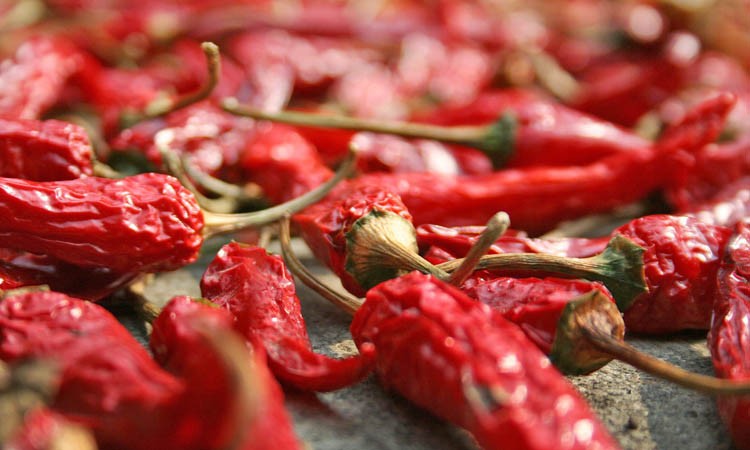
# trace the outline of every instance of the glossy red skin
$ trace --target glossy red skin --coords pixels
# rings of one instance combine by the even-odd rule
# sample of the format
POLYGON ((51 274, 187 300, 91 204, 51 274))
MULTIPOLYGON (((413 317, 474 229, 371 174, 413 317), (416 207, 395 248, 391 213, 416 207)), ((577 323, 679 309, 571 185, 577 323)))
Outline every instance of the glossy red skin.
POLYGON ((598 290, 614 304, 614 299, 604 286, 597 282, 552 278, 521 278, 472 276, 462 284, 461 289, 465 294, 487 305, 518 326, 534 344, 548 356, 551 352, 559 321, 563 311, 570 301, 593 290, 598 290))
POLYGON ((380 284, 368 291, 365 303, 358 311, 351 326, 351 332, 357 344, 374 343, 378 358, 376 369, 383 384, 439 417, 467 429, 476 439, 482 448, 531 449, 618 448, 617 444, 576 391, 551 365, 550 361, 526 337, 520 329, 487 306, 473 300, 457 289, 426 275, 412 273, 380 284), (507 403, 499 405, 481 395, 493 388, 508 395, 507 403), (474 403, 466 397, 469 388, 478 389, 480 398, 474 403))
MULTIPOLYGON (((609 241, 610 237, 592 238, 551 238, 543 239, 527 237, 524 233, 505 232, 487 251, 488 254, 507 253, 541 253, 578 258, 592 256, 603 251, 609 241)), ((455 258, 461 258, 465 256, 484 230, 485 226, 446 227, 435 225, 425 224, 417 227, 417 239, 422 252, 428 251, 430 247, 437 247, 449 253, 455 258)))
POLYGON ((0 359, 9 362, 35 357, 54 358, 62 370, 59 389, 51 408, 68 419, 90 427, 101 447, 142 449, 169 448, 173 443, 167 430, 173 430, 180 415, 180 396, 187 395, 181 382, 158 367, 145 350, 111 314, 98 305, 53 292, 37 292, 12 296, 0 302, 0 359))
POLYGON ((282 124, 261 122, 256 125, 256 132, 245 144, 240 161, 244 181, 254 182, 262 188, 265 197, 273 204, 279 204, 300 196, 323 183, 333 176, 333 171, 324 164, 315 147, 293 128, 282 124))
POLYGON ((327 198, 294 215, 291 220, 317 259, 338 275, 345 289, 357 296, 363 296, 366 292, 352 276, 345 270, 346 248, 346 235, 356 221, 373 211, 388 212, 396 214, 411 222, 412 217, 400 198, 387 188, 359 184, 355 181, 344 182, 337 186, 327 198))
POLYGON ((195 260, 202 243, 203 215, 193 195, 171 176, 153 173, 148 173, 116 180, 92 177, 56 182, 36 182, 0 177, 0 215, 11 219, 0 221, 0 246, 49 256, 85 268, 103 268, 120 273, 152 272, 174 270, 195 260))
POLYGON ((36 37, 27 40, 18 48, 13 58, 0 65, 0 117, 11 120, 24 119, 35 120, 62 99, 67 82, 92 61, 86 55, 66 39, 58 37, 36 37))
POLYGON ((694 218, 664 215, 652 215, 636 219, 617 229, 614 233, 619 233, 645 248, 644 259, 646 281, 649 291, 640 295, 623 314, 627 330, 631 332, 657 334, 673 332, 688 329, 708 329, 711 318, 712 303, 715 296, 715 279, 726 243, 731 231, 727 228, 708 225, 694 218))
POLYGON ((275 376, 285 383, 302 390, 329 391, 343 388, 359 381, 369 374, 372 368, 373 358, 372 349, 364 348, 361 355, 339 359, 316 353, 312 348, 301 311, 293 280, 281 257, 269 254, 262 248, 231 243, 224 246, 207 268, 201 280, 201 291, 203 296, 213 303, 229 311, 235 317, 235 329, 254 345, 264 349, 268 356, 268 364, 275 376))
POLYGON ((72 179, 93 175, 92 159, 93 151, 88 136, 83 128, 75 124, 54 120, 39 121, 35 120, 20 120, 0 119, 0 177, 18 178, 35 181, 54 181, 72 179))
POLYGON ((505 112, 515 116, 518 125, 513 143, 513 152, 506 163, 506 167, 522 167, 542 165, 562 166, 585 165, 605 157, 650 147, 650 142, 613 124, 601 120, 575 110, 528 90, 513 89, 488 91, 482 93, 471 103, 461 106, 448 106, 437 109, 419 120, 444 125, 488 124, 497 121, 505 112))
POLYGON ((750 177, 743 177, 727 185, 713 196, 707 201, 692 205, 686 210, 681 212, 681 214, 691 216, 711 225, 720 226, 731 227, 743 220, 746 217, 750 216, 750 177))
MULTIPOLYGON (((716 280, 717 286, 710 332, 708 338, 708 344, 717 377, 746 381, 750 378, 750 350, 748 346, 750 339, 750 328, 747 318, 750 313, 750 298, 747 287, 750 280, 750 228, 747 221, 739 223, 729 243, 716 280)), ((719 412, 732 437, 735 446, 740 449, 750 449, 750 398, 737 396, 717 398, 719 412)))
POLYGON ((136 273, 121 274, 105 269, 85 269, 56 259, 47 255, 37 255, 25 252, 5 249, 0 249, 0 290, 4 290, 30 286, 48 285, 52 290, 90 301, 98 301, 133 281, 140 274, 136 273))
MULTIPOLYGON (((202 428, 215 430, 216 440, 206 444, 208 448, 223 448, 236 430, 231 429, 237 424, 231 415, 237 399, 233 388, 227 385, 227 375, 219 370, 225 363, 216 359, 215 350, 206 345, 204 338, 196 332, 197 325, 212 330, 233 330, 234 317, 227 310, 202 304, 184 296, 172 298, 154 322, 150 343, 155 359, 169 371, 188 380, 196 381, 190 400, 195 411, 200 411, 201 415, 194 420, 200 427, 186 427, 181 430, 170 430, 172 434, 184 433, 181 439, 191 442, 191 435, 199 434, 202 428)), ((249 351, 247 364, 252 364, 253 371, 252 386, 258 402, 256 413, 247 427, 247 436, 240 448, 247 450, 277 449, 282 450, 294 450, 300 448, 291 420, 284 406, 284 394, 268 369, 262 349, 249 351)))

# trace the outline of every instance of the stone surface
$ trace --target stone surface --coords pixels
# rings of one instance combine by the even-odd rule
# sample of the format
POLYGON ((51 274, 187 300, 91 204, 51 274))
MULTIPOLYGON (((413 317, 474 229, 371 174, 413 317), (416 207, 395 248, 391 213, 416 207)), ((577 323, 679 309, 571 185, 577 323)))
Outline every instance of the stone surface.
MULTIPOLYGON (((731 445, 717 414, 713 399, 661 381, 619 362, 613 362, 591 375, 570 378, 625 450, 666 449, 730 449, 731 445)), ((421 450, 476 449, 469 436, 461 430, 443 423, 394 394, 383 389, 373 376, 358 385, 332 393, 312 394, 287 391, 287 405, 294 419, 297 433, 312 450, 380 449, 421 450)), ((298 285, 303 311, 314 346, 319 351, 341 356, 350 353, 354 348, 348 334, 349 317, 303 286, 298 285)), ((707 374, 712 372, 704 334, 687 334, 660 340, 638 338, 628 340, 638 348, 692 371, 707 374)), ((176 294, 199 295, 198 282, 201 273, 220 243, 215 243, 200 262, 187 269, 160 275, 144 291, 149 300, 162 302, 176 294)), ((331 286, 338 286, 337 279, 313 261, 304 247, 296 245, 302 261, 331 286)))

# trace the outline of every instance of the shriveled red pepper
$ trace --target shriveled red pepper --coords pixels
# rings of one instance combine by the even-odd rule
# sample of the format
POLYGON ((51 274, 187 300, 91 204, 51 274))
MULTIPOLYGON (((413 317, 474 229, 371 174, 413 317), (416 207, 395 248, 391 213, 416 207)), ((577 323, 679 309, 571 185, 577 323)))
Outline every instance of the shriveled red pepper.
POLYGON ((367 299, 354 318, 351 331, 357 345, 374 343, 378 357, 377 371, 383 384, 436 415, 468 430, 483 448, 533 449, 614 448, 619 447, 573 387, 552 367, 549 361, 523 334, 520 330, 486 305, 475 302, 455 288, 427 275, 413 273, 382 283, 368 292, 367 299))
MULTIPOLYGON (((202 412, 201 427, 223 430, 217 436, 217 441, 208 448, 221 448, 222 442, 231 443, 237 448, 256 450, 275 448, 289 450, 300 448, 289 416, 284 407, 283 393, 268 369, 262 349, 248 349, 241 337, 233 331, 233 317, 229 311, 196 301, 184 296, 179 296, 171 299, 154 322, 150 345, 158 362, 171 372, 188 379, 203 379, 206 386, 215 391, 191 396, 192 408, 202 412), (238 369, 235 378, 245 379, 228 379, 217 373, 206 373, 206 368, 213 364, 226 365, 226 362, 216 362, 216 358, 235 359, 230 363, 238 369), (232 338, 233 348, 224 355, 217 355, 214 345, 229 347, 222 341, 232 338), (237 399, 221 395, 234 390, 243 398, 237 399), (207 333, 216 341, 212 344, 205 341, 207 333), (216 400, 206 405, 206 397, 216 400), (241 385, 240 390, 230 384, 241 385)), ((184 429, 185 433, 194 433, 189 429, 184 429)))
POLYGON ((703 202, 691 205, 687 210, 682 211, 682 214, 695 217, 704 222, 712 225, 721 226, 733 226, 741 221, 750 214, 750 177, 743 177, 727 185, 708 200, 703 202))
MULTIPOLYGON (((747 289, 750 260, 750 229, 747 221, 742 221, 738 225, 733 236, 728 244, 725 256, 718 273, 716 295, 713 307, 713 315, 708 343, 716 376, 733 380, 750 380, 749 351, 748 346, 750 331, 747 320, 750 304, 747 289)), ((746 397, 718 398, 719 413, 730 433, 736 447, 742 449, 750 449, 750 400, 746 397)))
POLYGON ((243 214, 213 214, 201 210, 194 196, 173 177, 155 173, 147 173, 115 180, 93 177, 55 182, 36 182, 0 177, 0 214, 11 219, 0 223, 0 247, 47 255, 84 268, 104 268, 120 274, 173 270, 193 262, 196 258, 205 236, 218 233, 226 233, 275 221, 287 213, 298 210, 321 198, 352 169, 354 159, 349 159, 330 180, 303 196, 266 210, 243 214))
POLYGON ((93 174, 93 166, 92 162, 93 152, 88 136, 83 128, 75 124, 54 120, 45 121, 0 119, 0 177, 19 178, 36 181, 53 181, 74 179, 93 174))
POLYGON ((232 243, 224 246, 207 268, 201 280, 202 295, 214 303, 230 311, 235 318, 235 328, 251 343, 265 349, 271 370, 282 381, 303 390, 328 391, 348 386, 364 378, 371 371, 373 359, 372 349, 366 346, 361 349, 361 355, 342 359, 335 359, 313 351, 305 326, 293 280, 280 257, 268 254, 264 249, 232 243))

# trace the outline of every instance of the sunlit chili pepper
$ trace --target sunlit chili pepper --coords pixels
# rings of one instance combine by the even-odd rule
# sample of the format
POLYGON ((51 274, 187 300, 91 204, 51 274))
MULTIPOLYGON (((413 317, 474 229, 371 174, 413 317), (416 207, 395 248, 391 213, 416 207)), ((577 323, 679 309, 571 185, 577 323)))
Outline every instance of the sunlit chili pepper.
MULTIPOLYGON (((713 307, 713 316, 708 341, 714 368, 717 376, 733 380, 750 380, 750 371, 747 358, 750 333, 747 320, 750 303, 747 290, 748 278, 748 270, 750 266, 750 228, 746 220, 736 227, 736 233, 727 245, 727 250, 717 277, 717 290, 713 307)), ((719 413, 728 429, 737 448, 745 449, 750 448, 750 400, 746 397, 718 398, 719 413)))
POLYGON ((75 124, 54 120, 41 121, 0 119, 0 177, 19 178, 36 181, 54 181, 79 178, 83 176, 93 174, 92 148, 85 130, 75 124))
MULTIPOLYGON (((300 448, 289 416, 285 409, 283 392, 267 368, 262 349, 247 346, 242 338, 233 331, 233 316, 225 310, 181 296, 171 299, 154 322, 150 343, 156 359, 169 371, 187 379, 201 379, 213 391, 190 396, 191 406, 184 406, 202 412, 200 419, 201 427, 212 428, 224 431, 217 434, 217 441, 208 448, 230 448, 250 450, 292 450, 300 448), (207 373, 206 368, 216 363, 218 358, 218 366, 233 366, 238 371, 233 378, 227 378, 218 373, 207 373), (233 391, 244 398, 238 401, 222 393, 233 391), (215 400, 206 405, 206 398, 215 400)), ((189 429, 180 430, 188 435, 196 431, 189 429)))
POLYGON ((743 177, 727 185, 708 200, 703 202, 691 205, 687 210, 682 211, 682 214, 694 217, 708 224, 719 226, 733 226, 741 221, 746 217, 750 216, 750 177, 743 177))
POLYGON ((57 182, 35 182, 0 177, 0 214, 12 219, 0 223, 0 247, 47 255, 84 268, 104 268, 120 274, 173 270, 193 262, 196 258, 205 236, 230 232, 275 221, 286 213, 298 210, 321 198, 353 168, 353 157, 327 182, 301 197, 262 211, 243 214, 217 214, 201 211, 194 196, 173 177, 154 173, 141 174, 116 180, 93 177, 57 182))
POLYGON ((455 288, 427 275, 413 273, 383 283, 370 290, 365 302, 358 311, 351 326, 351 331, 357 345, 374 343, 378 357, 377 371, 383 384, 436 415, 468 430, 484 448, 616 448, 617 444, 573 388, 553 368, 546 357, 530 343, 519 329, 487 306, 472 300, 455 288))
POLYGON ((305 326, 293 280, 280 257, 271 255, 261 248, 232 243, 223 247, 207 268, 201 280, 202 295, 214 303, 230 311, 235 318, 235 327, 248 341, 265 349, 271 370, 282 381, 303 390, 328 391, 348 386, 365 377, 371 370, 373 358, 372 349, 366 347, 362 348, 362 355, 341 359, 335 359, 313 351, 305 326))

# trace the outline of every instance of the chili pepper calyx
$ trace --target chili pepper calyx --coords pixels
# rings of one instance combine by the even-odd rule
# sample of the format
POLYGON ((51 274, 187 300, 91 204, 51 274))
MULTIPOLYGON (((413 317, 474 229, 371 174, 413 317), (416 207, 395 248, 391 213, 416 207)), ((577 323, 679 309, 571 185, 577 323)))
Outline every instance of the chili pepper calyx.
POLYGON ((411 222, 395 213, 373 209, 369 213, 357 220, 346 234, 346 244, 347 252, 345 262, 345 269, 363 288, 368 289, 382 282, 402 275, 415 270, 433 275, 444 280, 448 278, 448 274, 437 268, 419 255, 415 229, 411 222))
POLYGON ((3 419, 0 423, 0 447, 4 447, 4 445, 23 424, 28 413, 51 402, 58 387, 60 373, 59 368, 52 360, 42 359, 31 359, 11 366, 0 361, 0 415, 3 419))
POLYGON ((630 307, 637 297, 649 291, 645 278, 643 256, 645 249, 623 235, 617 234, 612 238, 603 252, 592 258, 599 258, 602 262, 602 272, 606 275, 601 278, 592 278, 593 280, 603 282, 612 294, 620 311, 625 311, 630 307))
POLYGON ((515 142, 518 125, 517 119, 515 115, 509 112, 504 112, 497 121, 492 124, 487 126, 487 131, 483 138, 475 143, 469 143, 469 145, 480 150, 490 158, 495 169, 501 168, 512 155, 514 151, 515 142))
POLYGON ((584 321, 603 333, 608 334, 615 339, 620 340, 624 338, 625 326, 621 315, 615 304, 600 291, 595 289, 583 295, 567 304, 559 320, 552 349, 550 355, 550 359, 561 372, 571 375, 584 375, 599 369, 612 360, 611 356, 591 344, 582 332, 579 324, 584 321))

